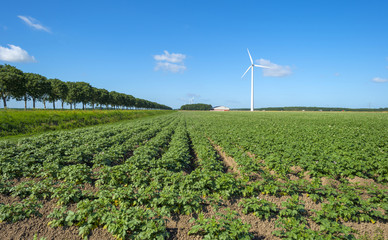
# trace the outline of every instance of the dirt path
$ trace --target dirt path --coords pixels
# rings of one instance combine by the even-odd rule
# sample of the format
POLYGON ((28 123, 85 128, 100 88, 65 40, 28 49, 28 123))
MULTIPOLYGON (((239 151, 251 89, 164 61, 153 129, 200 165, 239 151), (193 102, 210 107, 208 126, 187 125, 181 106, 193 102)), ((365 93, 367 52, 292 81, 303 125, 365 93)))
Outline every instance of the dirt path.
POLYGON ((238 168, 238 165, 233 158, 229 156, 223 151, 222 147, 216 144, 209 138, 208 139, 220 157, 224 164, 230 171, 230 172, 235 173, 239 176, 241 176, 241 174, 238 168))

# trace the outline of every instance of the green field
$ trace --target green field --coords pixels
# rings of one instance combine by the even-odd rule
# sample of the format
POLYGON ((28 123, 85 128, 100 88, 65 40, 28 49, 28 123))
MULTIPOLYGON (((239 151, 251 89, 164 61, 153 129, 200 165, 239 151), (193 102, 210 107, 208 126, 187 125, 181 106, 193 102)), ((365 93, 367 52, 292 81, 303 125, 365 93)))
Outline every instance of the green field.
POLYGON ((58 132, 54 131, 34 137, 20 139, 16 142, 0 141, 0 235, 7 239, 16 238, 101 239, 324 239, 385 239, 388 234, 388 113, 301 112, 176 112, 170 114, 104 125, 58 132))
POLYGON ((0 137, 24 134, 33 134, 48 131, 62 129, 70 129, 87 126, 113 122, 150 116, 161 115, 172 112, 173 111, 151 110, 74 110, 33 110, 29 111, 15 110, 0 110, 0 137))

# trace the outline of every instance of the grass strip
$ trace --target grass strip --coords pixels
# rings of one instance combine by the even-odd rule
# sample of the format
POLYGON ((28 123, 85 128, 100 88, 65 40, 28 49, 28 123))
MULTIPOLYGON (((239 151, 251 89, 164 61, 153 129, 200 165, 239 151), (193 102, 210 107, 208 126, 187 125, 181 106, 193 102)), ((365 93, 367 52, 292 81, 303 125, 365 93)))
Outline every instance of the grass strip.
POLYGON ((71 129, 88 126, 114 122, 152 116, 167 114, 174 111, 162 110, 33 110, 29 111, 11 110, 2 110, 0 113, 0 137, 13 136, 23 134, 32 134, 61 129, 71 129))

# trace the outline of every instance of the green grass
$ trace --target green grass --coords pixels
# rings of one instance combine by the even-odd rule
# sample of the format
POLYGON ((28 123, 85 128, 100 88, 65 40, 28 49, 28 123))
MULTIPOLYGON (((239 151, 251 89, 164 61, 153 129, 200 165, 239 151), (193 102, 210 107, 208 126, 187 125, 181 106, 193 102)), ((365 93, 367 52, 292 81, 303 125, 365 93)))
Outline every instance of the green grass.
POLYGON ((48 131, 64 129, 71 129, 99 124, 108 123, 151 116, 167 114, 173 111, 157 110, 33 110, 29 111, 13 110, 2 110, 0 113, 0 138, 18 135, 34 134, 48 131))

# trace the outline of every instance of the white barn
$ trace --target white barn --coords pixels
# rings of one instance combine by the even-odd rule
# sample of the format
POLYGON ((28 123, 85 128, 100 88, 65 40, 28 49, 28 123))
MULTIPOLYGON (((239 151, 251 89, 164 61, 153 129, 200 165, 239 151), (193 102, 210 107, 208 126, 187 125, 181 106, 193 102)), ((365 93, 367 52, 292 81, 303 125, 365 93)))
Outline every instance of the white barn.
POLYGON ((213 108, 212 111, 229 111, 230 109, 228 107, 222 106, 217 106, 213 108))

